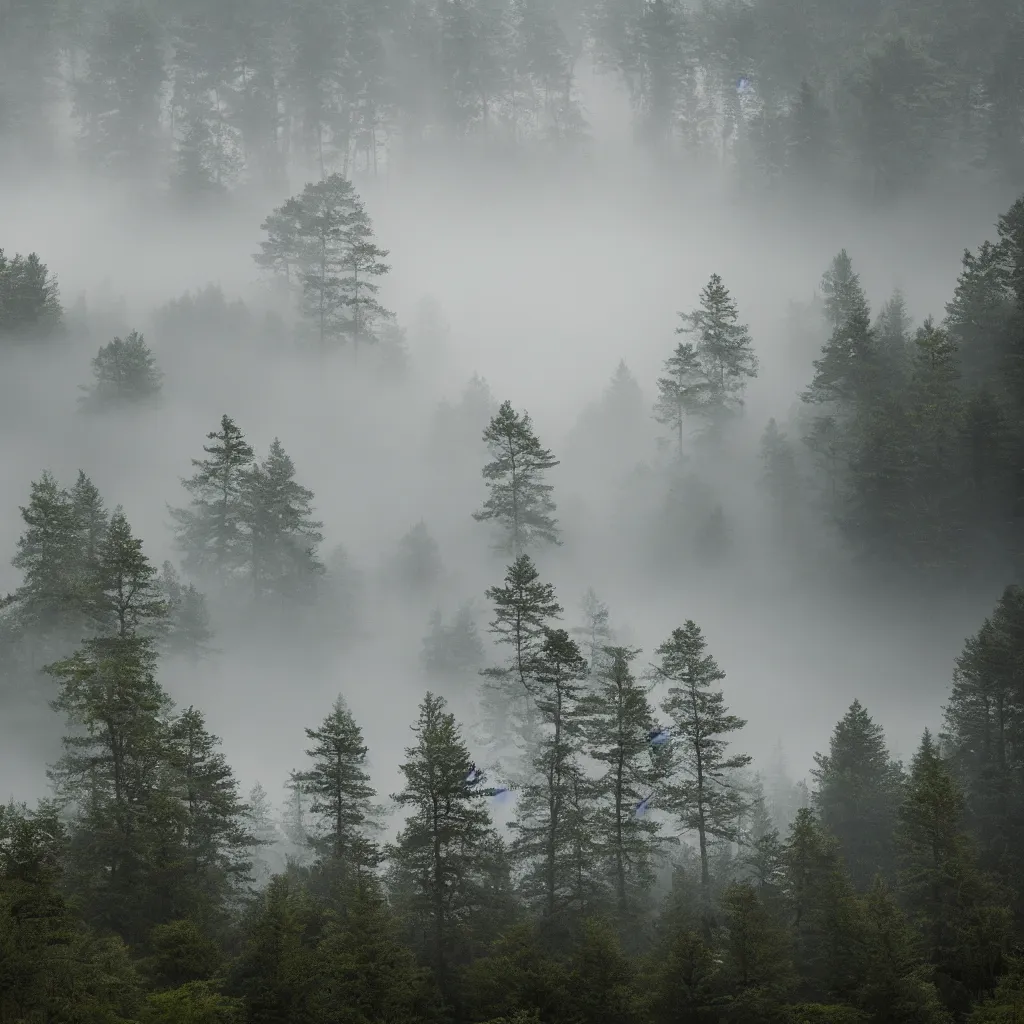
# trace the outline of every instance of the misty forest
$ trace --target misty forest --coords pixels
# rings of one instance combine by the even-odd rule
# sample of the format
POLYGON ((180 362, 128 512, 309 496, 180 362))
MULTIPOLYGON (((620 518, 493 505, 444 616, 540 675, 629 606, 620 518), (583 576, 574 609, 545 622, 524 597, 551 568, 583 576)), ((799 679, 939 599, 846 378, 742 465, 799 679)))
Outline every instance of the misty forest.
POLYGON ((1013 1024, 1024 1014, 1024 7, 1006 0, 0 0, 0 1024, 1013 1024))

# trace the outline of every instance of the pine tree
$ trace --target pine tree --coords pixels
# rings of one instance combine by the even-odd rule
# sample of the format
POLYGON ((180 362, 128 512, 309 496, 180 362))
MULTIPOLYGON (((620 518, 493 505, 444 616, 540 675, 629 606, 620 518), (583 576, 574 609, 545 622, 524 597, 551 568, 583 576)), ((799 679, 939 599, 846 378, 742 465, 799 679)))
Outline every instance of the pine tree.
POLYGON ((700 295, 700 308, 688 314, 679 313, 684 325, 676 330, 680 334, 693 334, 696 338, 695 351, 707 385, 707 414, 716 417, 742 407, 747 380, 756 378, 758 365, 747 326, 739 324, 736 304, 718 274, 713 274, 700 295))
POLYGON ((630 923, 643 908, 654 881, 653 865, 659 842, 660 824, 648 817, 636 817, 635 808, 655 791, 664 779, 656 749, 650 743, 655 727, 647 687, 639 684, 631 671, 631 664, 640 651, 622 647, 606 647, 588 692, 579 702, 584 740, 583 752, 603 767, 603 773, 593 782, 593 798, 598 805, 593 826, 595 846, 610 880, 620 924, 630 923))
POLYGON ((490 631, 497 643, 510 648, 508 664, 503 667, 484 670, 483 710, 492 739, 518 734, 519 740, 531 743, 536 724, 535 686, 533 676, 550 624, 563 614, 551 584, 541 582, 539 573, 528 555, 520 555, 508 569, 503 586, 489 589, 485 594, 494 607, 494 618, 490 624, 490 631))
POLYGON ((176 776, 176 789, 185 813, 183 842, 180 853, 183 877, 175 887, 176 916, 192 916, 198 920, 225 920, 229 911, 236 909, 244 885, 250 880, 248 852, 257 840, 246 826, 245 817, 248 808, 241 799, 237 782, 223 754, 218 750, 221 740, 207 730, 203 715, 192 706, 170 723, 167 736, 168 757, 176 776))
POLYGON ((612 644, 612 633, 609 623, 610 614, 608 608, 598 597, 592 588, 588 588, 581 603, 585 624, 570 630, 570 634, 578 639, 582 651, 586 654, 591 671, 596 672, 605 650, 612 644))
POLYGON ((884 388, 893 391, 898 391, 906 381, 909 369, 911 319, 907 310, 905 299, 901 291, 897 288, 882 308, 873 329, 877 338, 884 388))
POLYGON ((377 826, 377 812, 372 802, 375 792, 366 769, 367 748, 363 742, 362 733, 343 698, 339 696, 319 729, 306 729, 306 737, 315 744, 306 753, 313 765, 304 771, 294 773, 293 778, 309 801, 307 812, 315 822, 310 842, 321 861, 360 874, 377 864, 378 855, 370 834, 377 826))
POLYGON ((257 782, 250 789, 246 803, 245 824, 254 841, 252 846, 247 850, 247 857, 251 864, 251 872, 252 878, 257 887, 263 887, 269 880, 273 873, 271 866, 264 855, 264 851, 276 846, 282 837, 274 816, 269 796, 263 786, 257 782))
POLYGON ((163 376, 151 351, 139 331, 133 331, 124 338, 116 337, 109 343, 101 347, 91 364, 95 381, 91 388, 84 385, 86 403, 95 408, 104 408, 149 400, 159 393, 163 376))
POLYGON ((770 503, 777 528, 787 532, 792 531, 795 525, 794 520, 797 513, 800 490, 799 472, 793 447, 784 431, 780 430, 775 419, 771 417, 762 435, 759 454, 762 467, 760 483, 770 503))
POLYGON ((406 761, 399 767, 405 778, 405 788, 393 797, 400 807, 409 807, 412 813, 396 840, 391 856, 410 878, 413 890, 411 912, 429 943, 426 953, 431 957, 442 992, 450 995, 454 967, 465 956, 465 922, 478 907, 482 896, 477 859, 491 836, 490 816, 483 802, 493 791, 486 788, 484 775, 475 769, 453 714, 447 712, 444 699, 428 693, 421 703, 416 724, 412 728, 417 742, 406 749, 406 761))
POLYGON ((681 818, 683 829, 697 832, 700 853, 702 890, 706 895, 711 883, 709 855, 709 840, 736 841, 736 819, 745 801, 733 775, 752 761, 747 754, 727 754, 727 735, 745 726, 746 721, 728 713, 722 690, 711 688, 725 677, 714 658, 706 653, 706 643, 699 627, 690 619, 654 652, 662 659, 654 668, 656 679, 669 684, 668 694, 662 704, 662 710, 670 719, 675 740, 667 769, 670 773, 661 804, 681 818))
POLYGON ((57 281, 35 252, 24 258, 20 253, 8 258, 0 248, 0 341, 11 342, 50 338, 61 330, 63 315, 57 281))
POLYGON ((259 265, 276 272, 285 271, 301 294, 300 309, 323 350, 333 343, 349 341, 357 354, 359 345, 377 343, 379 325, 394 316, 377 301, 379 286, 373 281, 391 270, 383 261, 389 253, 375 245, 370 219, 351 183, 340 174, 333 174, 321 181, 308 184, 301 195, 294 197, 270 215, 261 228, 269 234, 255 258, 259 265))
POLYGON ((863 892, 869 889, 877 873, 891 881, 894 873, 894 853, 892 837, 902 793, 902 768, 892 760, 886 747, 882 728, 876 724, 859 701, 855 700, 833 731, 828 755, 816 754, 814 805, 822 824, 835 836, 854 885, 863 892))
POLYGON ((991 988, 1010 929, 1010 912, 989 880, 979 871, 971 841, 962 829, 964 798, 927 730, 912 761, 896 836, 901 894, 911 916, 924 936, 931 962, 954 990, 953 1008, 965 1010, 972 994, 991 988))
POLYGON ((559 464, 550 451, 541 447, 528 414, 518 415, 509 402, 505 401, 484 432, 483 437, 494 460, 483 468, 483 475, 488 484, 490 495, 479 512, 473 514, 477 521, 495 521, 505 534, 497 547, 518 559, 530 547, 540 542, 559 544, 557 521, 553 517, 555 505, 551 497, 552 486, 543 482, 545 472, 559 464))
POLYGON ((692 343, 679 343, 664 365, 665 376, 657 380, 659 396, 654 408, 654 418, 660 423, 671 428, 676 436, 677 449, 676 456, 681 459, 683 451, 683 429, 688 416, 701 415, 709 407, 711 400, 710 385, 704 373, 697 350, 692 343))
POLYGON ((292 849, 288 859, 301 866, 307 862, 312 839, 310 830, 309 809, 309 801, 305 794, 302 784, 297 780, 296 773, 292 771, 285 785, 286 797, 281 820, 281 829, 292 849))
POLYGON ((428 590, 438 582, 443 571, 439 548, 422 519, 404 535, 399 543, 395 564, 395 569, 399 579, 402 583, 418 591, 428 590))
POLYGON ((95 576, 100 552, 110 526, 110 518, 98 489, 81 469, 75 484, 70 493, 72 508, 78 534, 80 549, 79 561, 84 591, 88 593, 95 586, 95 576))
POLYGON ((167 608, 167 631, 163 639, 168 653, 184 655, 195 662, 210 652, 209 643, 214 635, 205 596, 191 583, 183 584, 178 573, 169 561, 164 561, 160 579, 160 591, 167 608))
POLYGON ((112 515, 108 529, 99 550, 96 569, 95 596, 91 614, 103 631, 111 631, 122 637, 131 636, 148 623, 158 624, 165 620, 170 609, 161 595, 157 569, 143 552, 141 539, 134 537, 122 509, 118 507, 112 515))
POLYGON ((48 649, 78 640, 85 624, 84 592, 80 569, 82 546, 72 498, 47 471, 39 480, 32 483, 29 504, 20 509, 25 528, 17 543, 17 551, 11 564, 23 573, 23 580, 15 593, 19 618, 26 629, 38 635, 48 649))
POLYGON ((439 611, 435 611, 432 615, 428 634, 424 639, 421 659, 424 667, 431 674, 442 676, 463 676, 479 670, 485 659, 485 652, 478 630, 472 604, 468 603, 461 606, 450 626, 445 624, 439 611))
POLYGON ((240 430, 226 414, 221 421, 220 429, 207 435, 212 444, 203 448, 209 459, 191 461, 196 474, 182 482, 192 499, 189 509, 170 509, 176 525, 176 542, 185 555, 184 563, 187 570, 216 577, 225 582, 246 562, 249 542, 243 527, 246 475, 255 455, 240 430))
POLYGON ((288 599, 308 597, 314 590, 317 579, 325 570, 315 548, 324 539, 319 531, 322 523, 312 519, 313 492, 294 481, 295 466, 276 437, 265 459, 248 473, 243 484, 243 503, 240 516, 248 543, 249 571, 254 594, 258 598, 273 596, 288 599))
POLYGON ((82 896, 89 919, 135 941, 147 926, 148 900, 154 880, 153 855, 161 828, 172 827, 180 814, 165 797, 167 749, 166 723, 173 704, 154 677, 156 660, 151 639, 129 635, 89 640, 71 657, 46 668, 61 687, 53 709, 65 713, 76 733, 63 739, 65 754, 53 767, 51 777, 62 800, 78 812, 72 829, 73 887, 82 896))
POLYGON ((569 828, 571 798, 582 771, 577 757, 581 736, 581 723, 578 705, 587 666, 576 645, 564 630, 546 630, 543 645, 538 652, 532 671, 533 699, 544 729, 531 753, 527 778, 517 805, 517 816, 511 827, 516 835, 514 853, 525 862, 527 874, 522 887, 526 899, 536 904, 550 924, 555 923, 556 915, 563 915, 576 887, 571 871, 574 834, 569 828))

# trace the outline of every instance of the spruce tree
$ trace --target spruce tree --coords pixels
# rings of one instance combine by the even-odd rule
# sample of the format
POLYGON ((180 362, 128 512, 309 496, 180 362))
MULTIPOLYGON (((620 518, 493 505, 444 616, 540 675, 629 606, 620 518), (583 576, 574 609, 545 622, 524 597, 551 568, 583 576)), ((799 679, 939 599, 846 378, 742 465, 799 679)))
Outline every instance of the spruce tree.
POLYGON ((688 416, 701 415, 711 402, 710 385, 704 373, 697 350, 692 343, 679 343, 664 365, 665 376, 658 378, 658 398, 654 408, 654 417, 657 422, 671 429, 676 439, 676 456, 681 459, 683 452, 684 426, 688 416))
POLYGON ((493 834, 485 800, 493 791, 485 787, 485 775, 475 769, 455 717, 447 711, 444 699, 429 692, 421 703, 417 721, 412 727, 416 740, 406 751, 406 760, 400 767, 406 783, 402 791, 392 796, 399 806, 411 809, 411 814, 397 837, 391 855, 412 883, 412 903, 409 910, 429 945, 422 952, 431 958, 442 993, 450 995, 454 969, 465 954, 465 924, 481 903, 480 855, 493 834))
POLYGON ((859 701, 855 700, 833 731, 828 755, 815 754, 816 768, 811 772, 817 786, 813 796, 815 808, 822 824, 835 836, 854 885, 863 892, 870 888, 877 873, 891 881, 894 874, 893 832, 902 795, 902 768, 889 756, 882 728, 876 724, 859 701))
POLYGON ((652 708, 648 696, 649 687, 639 684, 630 668, 639 651, 622 647, 606 647, 590 687, 579 703, 584 740, 583 751, 604 769, 591 786, 597 807, 593 827, 595 850, 609 877, 620 924, 630 923, 645 907, 646 900, 654 882, 654 860, 659 844, 660 824, 648 817, 637 817, 634 809, 657 789, 662 780, 662 771, 650 738, 655 730, 652 708))
POLYGON ((312 762, 311 768, 292 774, 308 800, 307 813, 312 818, 310 844, 322 862, 359 875, 377 863, 378 853, 370 834, 378 827, 376 810, 372 802, 375 792, 366 769, 367 748, 363 742, 362 733, 343 698, 339 696, 319 729, 306 729, 306 736, 314 745, 305 752, 312 762))
POLYGON ((225 583, 244 565, 248 556, 248 539, 244 533, 243 518, 247 472, 253 461, 254 455, 242 432, 226 414, 221 421, 220 429, 207 435, 211 443, 203 449, 210 458, 191 461, 197 472, 182 483, 192 499, 189 508, 170 510, 175 523, 176 542, 184 554, 184 564, 188 571, 211 576, 225 583))
POLYGON ((711 883, 709 841, 736 841, 736 822, 745 800, 733 774, 750 763, 751 758, 744 754, 727 754, 728 734, 744 728, 746 721, 728 713, 722 690, 712 688, 726 676, 713 657, 706 653, 706 642, 699 627, 690 619, 654 652, 662 659, 653 669, 657 680, 668 684, 668 693, 661 708, 671 721, 674 739, 668 770, 671 774, 660 803, 681 819, 684 830, 696 832, 699 845, 702 889, 706 898, 711 883))
POLYGON ((556 923, 556 915, 563 915, 577 887, 572 871, 573 836, 571 809, 574 792, 582 772, 578 758, 581 736, 581 719, 578 705, 588 668, 576 645, 564 630, 546 630, 543 645, 537 653, 532 672, 532 697, 544 729, 531 750, 527 775, 517 807, 517 816, 511 827, 515 834, 514 853, 525 862, 526 869, 523 890, 526 899, 536 905, 550 925, 556 923))
POLYGON ((162 372, 158 369, 155 358, 139 331, 133 331, 124 338, 117 337, 101 348, 91 363, 95 380, 91 387, 81 386, 86 393, 84 399, 89 406, 99 409, 141 402, 151 399, 161 391, 162 372))
POLYGON ((555 504, 551 496, 552 486, 543 482, 546 471, 559 464, 549 450, 542 448, 533 428, 529 414, 517 414, 507 400, 502 405, 482 435, 493 460, 484 467, 483 475, 488 484, 490 495, 479 512, 473 513, 476 521, 495 521, 504 533, 498 544, 498 549, 519 558, 528 548, 541 543, 559 544, 557 520, 553 518, 555 504))
POLYGON ((136 942, 147 926, 148 902, 154 883, 154 855, 160 830, 183 821, 167 791, 167 722, 173 704, 154 677, 156 660, 151 639, 130 634, 87 641, 73 656, 46 669, 61 687, 53 709, 64 713, 76 732, 64 738, 64 756, 52 767, 51 778, 62 801, 76 811, 71 834, 73 874, 72 888, 82 897, 88 918, 136 942))
POLYGON ((911 320, 903 294, 898 288, 883 306, 874 325, 883 377, 883 386, 889 390, 898 390, 906 381, 909 369, 911 320))
POLYGON ((695 350, 707 387, 706 413, 714 417, 737 410, 743 405, 743 396, 748 380, 756 377, 758 365, 748 328, 738 322, 738 310, 735 302, 717 274, 713 274, 701 294, 699 308, 691 313, 679 313, 684 325, 677 329, 678 334, 692 334, 696 337, 695 350))
POLYGON ((101 630, 123 637, 134 635, 136 631, 151 623, 155 625, 166 619, 169 609, 161 593, 157 569, 143 552, 141 539, 134 537, 123 511, 119 506, 112 516, 97 557, 95 592, 91 613, 101 630))
POLYGON ((247 473, 243 483, 242 505, 239 516, 248 543, 248 568, 254 596, 258 599, 274 596, 283 599, 308 599, 315 591, 317 580, 326 571, 316 550, 323 537, 319 531, 323 524, 312 518, 313 492, 295 481, 295 466, 276 437, 265 459, 247 473))
POLYGON ((171 723, 167 731, 168 759, 176 778, 175 790, 185 812, 183 840, 179 856, 183 876, 174 889, 175 916, 218 922, 226 922, 228 913, 237 909, 251 866, 248 853, 255 843, 255 836, 249 831, 245 818, 248 807, 241 799, 237 781, 223 754, 219 751, 220 739, 208 731, 202 713, 190 706, 171 723))

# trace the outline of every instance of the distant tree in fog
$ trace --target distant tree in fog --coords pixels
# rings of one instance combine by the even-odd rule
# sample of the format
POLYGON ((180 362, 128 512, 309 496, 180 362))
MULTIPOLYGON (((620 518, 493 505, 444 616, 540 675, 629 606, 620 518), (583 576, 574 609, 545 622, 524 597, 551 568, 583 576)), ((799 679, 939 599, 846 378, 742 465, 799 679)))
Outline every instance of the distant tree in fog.
POLYGON ((399 542, 394 564, 394 568, 401 583, 418 591, 428 590, 440 580, 443 569, 439 548, 422 519, 404 535, 399 542))
POLYGON ((139 331, 133 331, 124 338, 116 337, 109 343, 101 347, 91 363, 95 382, 92 386, 81 385, 86 394, 81 401, 88 408, 99 409, 145 401, 160 393, 163 376, 151 351, 139 331))
POLYGON ((246 474, 254 459, 253 450, 231 418, 224 414, 219 430, 206 435, 212 443, 203 450, 210 458, 191 461, 196 470, 191 479, 181 481, 192 499, 189 508, 169 510, 175 523, 176 542, 184 554, 184 563, 187 570, 218 577, 223 582, 245 565, 248 557, 247 540, 243 531, 246 474))
POLYGON ((461 607, 450 625, 445 622, 439 610, 432 614, 422 646, 421 661, 425 670, 434 676, 460 676, 477 671, 484 662, 485 653, 473 613, 472 605, 468 603, 461 607))
POLYGON ((196 661, 209 651, 209 643, 214 636, 205 596, 191 583, 184 584, 170 561, 164 561, 162 568, 160 585, 163 598, 167 605, 169 622, 164 642, 169 653, 185 655, 196 661))
POLYGON ((336 173, 322 181, 308 184, 302 193, 274 211, 261 226, 268 236, 253 259, 262 267, 285 276, 289 283, 300 291, 300 311, 323 351, 334 344, 350 342, 357 353, 360 344, 376 344, 380 339, 380 325, 394 318, 376 299, 380 287, 374 281, 391 270, 383 261, 389 253, 375 245, 371 221, 350 181, 336 173))
POLYGON ((676 439, 676 455, 681 458, 683 451, 684 427, 688 416, 700 414, 709 402, 709 387, 694 345, 690 343, 679 343, 664 364, 664 376, 657 379, 658 397, 654 407, 654 417, 657 422, 672 429, 676 439))
POLYGON ((533 429, 529 415, 515 413, 510 402, 505 401, 484 432, 483 437, 493 458, 482 471, 491 493, 481 510, 473 515, 477 521, 494 521, 501 527, 504 535, 499 542, 499 549, 518 558, 528 548, 539 542, 559 544, 557 521, 552 515, 556 507, 551 495, 553 487, 543 482, 546 471, 559 464, 550 451, 543 448, 533 429))
POLYGON ((61 328, 63 313, 56 279, 36 254, 31 252, 26 258, 19 254, 8 258, 0 248, 0 341, 30 339, 50 336, 61 328))
POLYGON ((570 632, 577 640, 587 657, 591 672, 596 671, 603 657, 604 649, 612 644, 612 633, 609 623, 610 615, 608 607, 600 599, 592 588, 588 588, 580 605, 584 615, 584 626, 574 627, 570 632))
POLYGON ((246 565, 255 598, 273 597, 299 599, 312 595, 317 579, 326 572, 316 550, 323 538, 320 532, 321 522, 312 519, 313 492, 295 481, 295 466, 276 437, 266 458, 246 472, 242 484, 239 520, 244 530, 246 548, 246 565))
POLYGON ((707 401, 703 408, 706 414, 715 417, 741 407, 748 379, 756 378, 758 365, 747 326, 739 323, 737 306, 719 275, 713 274, 701 293, 699 308, 689 313, 679 313, 684 325, 676 329, 678 334, 692 334, 695 338, 695 351, 707 384, 707 401))

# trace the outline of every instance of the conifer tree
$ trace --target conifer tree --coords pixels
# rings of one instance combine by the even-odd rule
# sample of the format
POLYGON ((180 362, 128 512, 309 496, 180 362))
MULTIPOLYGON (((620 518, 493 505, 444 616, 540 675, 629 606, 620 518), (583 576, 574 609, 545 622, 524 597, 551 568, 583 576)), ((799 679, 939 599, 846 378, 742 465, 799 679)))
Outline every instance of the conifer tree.
POLYGON ((168 621, 166 635, 162 638, 169 654, 182 654, 195 661, 210 652, 209 643, 214 635, 205 597, 192 583, 183 584, 179 575, 170 562, 164 561, 160 579, 160 591, 167 608, 168 621))
POLYGON ((896 391, 906 382, 909 369, 911 320, 903 294, 898 288, 883 306, 877 319, 874 329, 878 344, 884 387, 889 390, 896 391))
POLYGON ((53 709, 64 713, 77 732, 63 739, 65 753, 50 772, 60 798, 77 811, 72 833, 74 872, 73 888, 81 895, 89 918, 131 940, 140 939, 148 910, 146 897, 153 884, 153 850, 157 843, 156 830, 172 825, 180 813, 166 796, 167 722, 173 704, 154 677, 156 660, 151 639, 129 634, 87 641, 72 657, 49 666, 47 671, 61 686, 53 709))
POLYGON ((493 831, 484 801, 493 791, 485 788, 485 776, 474 768, 454 715, 446 711, 445 700, 429 692, 420 704, 418 720, 412 727, 416 742, 406 749, 406 761, 400 766, 406 787, 392 798, 402 807, 409 807, 412 813, 396 839, 392 856, 409 878, 412 886, 411 913, 422 929, 441 990, 450 995, 454 967, 465 954, 465 921, 480 904, 482 896, 478 860, 493 831))
POLYGON ((82 580, 78 570, 82 548, 72 498, 47 471, 39 480, 32 483, 29 504, 20 510, 26 528, 19 538, 12 565, 23 573, 23 580, 15 593, 19 616, 26 629, 38 634, 49 645, 78 641, 85 621, 82 580))
POLYGON ((894 873, 894 852, 892 838, 902 794, 902 768, 892 760, 886 747, 882 728, 876 724, 859 701, 855 700, 833 731, 828 755, 815 754, 816 769, 811 772, 817 787, 812 798, 822 824, 835 836, 854 885, 863 892, 869 889, 877 873, 891 881, 894 873))
POLYGON ((901 893, 909 912, 923 934, 932 964, 959 991, 953 1001, 955 1009, 965 1009, 972 993, 987 990, 995 983, 995 973, 1009 933, 1010 912, 988 878, 979 870, 971 840, 962 829, 964 798, 927 729, 912 761, 896 835, 901 893))
POLYGON ((176 916, 193 916, 199 920, 226 920, 227 911, 236 909, 244 884, 250 880, 248 852, 256 842, 256 837, 248 830, 245 818, 248 807, 242 800, 232 771, 220 749, 220 738, 208 732, 202 713, 190 706, 170 724, 167 734, 168 758, 176 777, 176 791, 185 813, 183 840, 180 855, 184 877, 175 888, 176 916))
POLYGON ((255 598, 275 596, 285 599, 308 598, 314 591, 317 579, 326 571, 315 550, 323 538, 319 531, 323 524, 312 519, 313 492, 295 481, 295 466, 276 437, 266 458, 248 472, 244 481, 240 518, 248 543, 248 568, 255 598))
POLYGON ((442 574, 443 568, 438 545, 430 533, 425 523, 421 520, 406 533, 399 542, 395 565, 396 572, 402 583, 418 591, 428 590, 438 582, 442 574))
POLYGON ((785 432, 780 430, 775 419, 771 417, 762 435, 759 454, 762 467, 760 483, 769 501, 778 527, 785 530, 792 530, 797 509, 800 490, 799 473, 793 448, 785 432))
POLYGON ((700 308, 690 313, 679 313, 683 323, 676 333, 696 335, 695 351, 707 386, 706 412, 717 418, 727 412, 734 412, 742 406, 747 381, 756 377, 758 365, 747 326, 739 323, 737 306, 718 274, 713 274, 700 295, 700 308))
POLYGON ((246 475, 254 457, 253 451, 234 422, 226 414, 221 421, 220 429, 207 435, 211 444, 203 448, 209 459, 192 461, 195 474, 182 483, 192 499, 189 509, 170 509, 175 525, 177 544, 184 553, 186 570, 211 575, 225 583, 244 564, 248 555, 248 540, 244 532, 243 521, 246 475))
POLYGON ((143 335, 137 331, 133 331, 124 338, 116 337, 109 343, 101 347, 91 364, 95 381, 92 386, 81 386, 86 393, 84 397, 89 406, 99 409, 145 401, 152 398, 160 392, 163 373, 158 369, 154 355, 146 344, 143 335))
POLYGON ((551 496, 552 486, 543 482, 546 471, 559 464, 549 450, 542 448, 533 428, 529 415, 515 413, 510 402, 505 401, 484 432, 483 437, 493 459, 482 471, 491 493, 481 509, 473 515, 477 521, 495 521, 505 534, 497 546, 517 559, 529 548, 540 542, 559 544, 557 521, 553 517, 555 505, 551 496))
POLYGON ((609 623, 610 614, 607 606, 599 598, 592 588, 588 588, 580 605, 584 615, 584 625, 571 629, 570 634, 575 637, 587 659, 592 673, 596 672, 606 648, 612 645, 612 633, 609 623))
POLYGON ((578 758, 581 736, 581 720, 578 704, 588 668, 577 646, 564 630, 546 630, 543 645, 538 652, 532 672, 533 698, 544 729, 531 753, 527 778, 517 805, 517 817, 511 826, 516 836, 514 851, 525 863, 527 873, 523 883, 524 896, 536 905, 549 923, 555 923, 556 915, 563 914, 577 887, 571 871, 574 838, 570 809, 574 791, 582 771, 578 758))
POLYGON ((286 272, 300 292, 300 309, 322 350, 340 342, 350 342, 357 353, 359 345, 377 343, 379 325, 394 316, 377 301, 379 287, 374 281, 391 270, 384 262, 388 254, 374 243, 371 221, 351 182, 338 173, 307 185, 302 193, 271 214, 261 227, 269 235, 254 258, 259 265, 276 272, 286 272))
POLYGON ((273 873, 270 864, 264 856, 263 851, 276 846, 282 837, 275 819, 269 796, 263 786, 257 782, 250 789, 246 803, 245 823, 254 840, 253 845, 247 850, 247 856, 252 865, 251 870, 252 880, 260 888, 267 883, 273 873))
POLYGON ((680 342, 664 365, 665 376, 658 379, 658 399, 654 408, 654 417, 658 423, 671 428, 676 438, 676 456, 681 459, 683 451, 684 425, 688 416, 701 415, 710 404, 711 398, 709 383, 704 373, 697 350, 693 344, 680 342))
POLYGON ((371 801, 375 794, 366 767, 367 748, 363 742, 362 733, 343 698, 339 696, 319 729, 306 729, 306 737, 315 744, 305 752, 313 765, 304 771, 294 773, 293 778, 308 800, 308 814, 313 820, 310 844, 322 862, 361 874, 378 862, 378 852, 369 834, 377 827, 377 812, 371 801))
POLYGON ((70 493, 73 513, 78 533, 80 548, 79 560, 83 587, 87 594, 95 586, 95 577, 100 550, 108 531, 110 518, 98 489, 81 469, 75 484, 70 493))
POLYGON ((17 342, 51 337, 59 332, 62 326, 63 312, 60 301, 57 281, 35 252, 24 258, 20 253, 8 258, 0 248, 0 340, 17 342))
POLYGON ((583 752, 603 767, 603 772, 593 783, 593 798, 597 805, 593 829, 596 852, 608 873, 620 922, 625 924, 642 908, 654 881, 653 864, 659 841, 660 824, 648 817, 637 817, 634 809, 657 789, 662 779, 662 770, 650 742, 655 726, 647 687, 638 683, 630 668, 639 651, 622 647, 606 647, 596 672, 592 671, 592 684, 579 703, 584 741, 583 752))
POLYGON ((281 820, 281 829, 292 848, 288 859, 301 866, 307 862, 312 839, 310 827, 309 801, 300 782, 296 778, 297 772, 291 772, 285 786, 286 797, 281 820))
POLYGON ((728 734, 744 728, 746 721, 728 713, 722 690, 712 688, 725 677, 714 658, 706 652, 706 642, 699 627, 690 619, 654 652, 662 659, 654 668, 656 678, 670 686, 661 708, 671 721, 674 738, 668 770, 671 774, 661 803, 679 817, 685 830, 697 832, 700 854, 702 891, 707 894, 711 881, 708 843, 713 840, 736 841, 736 821, 745 801, 733 774, 750 763, 751 758, 744 754, 727 754, 728 734))
POLYGON ((99 550, 96 571, 95 596, 91 614, 103 631, 111 631, 122 637, 130 636, 149 623, 158 623, 166 618, 169 608, 161 593, 157 569, 143 552, 141 539, 134 537, 122 509, 118 507, 112 515, 108 529, 99 550))
POLYGON ((462 676, 479 670, 485 659, 485 651, 478 631, 472 604, 468 603, 461 606, 450 626, 445 624, 438 610, 431 617, 429 631, 423 642, 422 661, 424 667, 430 674, 450 676, 462 676))

